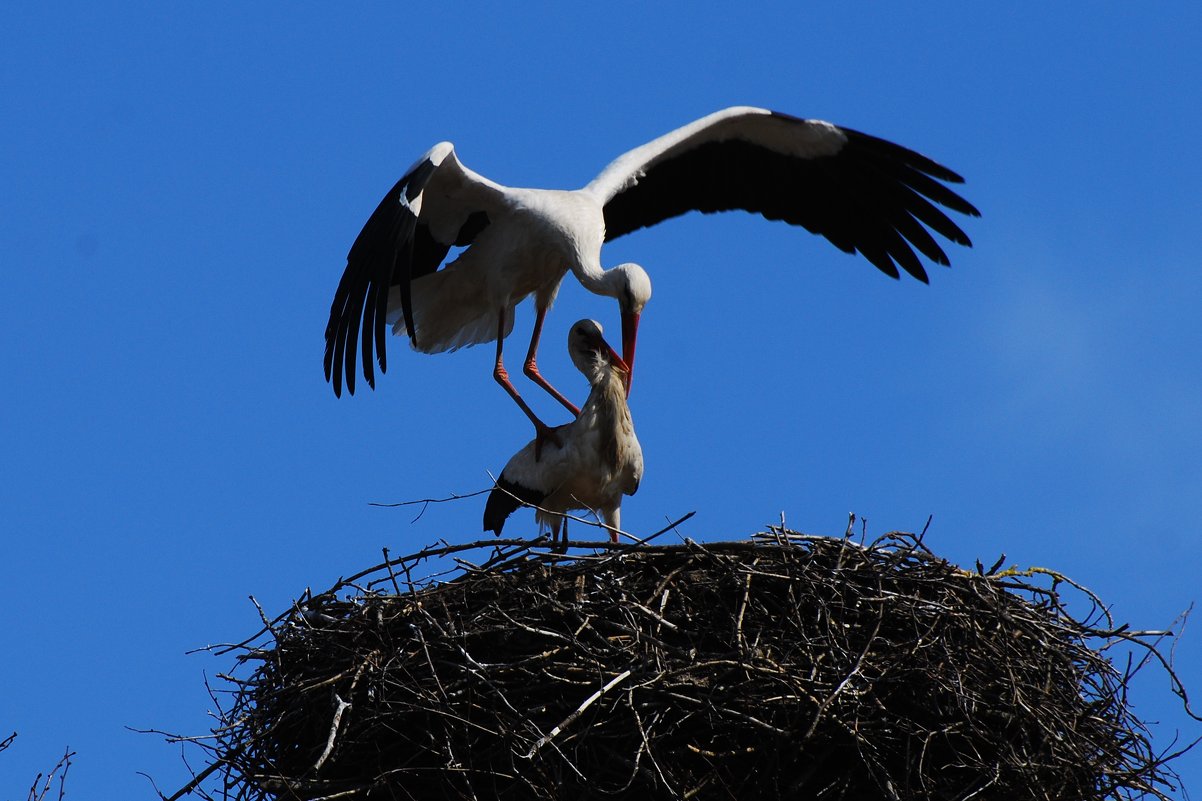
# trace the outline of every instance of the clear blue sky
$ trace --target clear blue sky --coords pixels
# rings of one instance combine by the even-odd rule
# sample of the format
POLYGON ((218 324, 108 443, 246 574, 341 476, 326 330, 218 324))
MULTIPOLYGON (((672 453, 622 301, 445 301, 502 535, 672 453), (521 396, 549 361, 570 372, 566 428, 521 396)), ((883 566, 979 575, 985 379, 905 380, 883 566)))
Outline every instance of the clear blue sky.
MULTIPOLYGON (((469 167, 511 185, 578 187, 623 150, 725 105, 754 104, 833 121, 906 144, 960 171, 983 218, 964 224, 976 247, 952 252, 953 269, 934 269, 931 286, 890 279, 805 232, 744 215, 677 219, 606 246, 605 264, 637 259, 652 274, 656 293, 644 316, 632 408, 648 464, 642 489, 622 509, 627 528, 645 534, 694 509, 681 533, 698 539, 741 538, 779 519, 809 533, 840 534, 850 510, 867 517, 869 534, 932 524, 926 542, 949 559, 1050 566, 1093 588, 1134 628, 1163 628, 1200 597, 1198 544, 1202 515, 1202 157, 1202 9, 1184 4, 1156 13, 1128 4, 833 4, 809 12, 793 2, 766 5, 609 3, 453 5, 303 3, 256 12, 242 4, 10 3, 0 17, 0 332, 2 352, 0 735, 21 733, 0 759, 0 799, 19 798, 68 745, 78 751, 68 786, 72 798, 151 798, 142 770, 172 791, 188 778, 177 749, 124 727, 204 732, 210 703, 202 683, 229 663, 185 650, 250 634, 258 621, 249 594, 271 611, 393 552, 478 537, 483 498, 430 508, 423 517, 368 505, 480 490, 530 434, 527 422, 491 380, 489 347, 431 358, 395 345, 379 390, 336 401, 321 373, 322 330, 349 245, 385 190, 432 143, 451 138, 469 167)), ((616 305, 567 280, 551 317, 541 366, 571 396, 585 393, 562 345, 573 320, 591 316, 617 331, 616 305)), ((1133 700, 1161 743, 1201 735, 1151 670, 1133 700)), ((1202 702, 1202 630, 1193 628, 1176 649, 1180 669, 1202 702)), ((1202 753, 1178 764, 1202 795, 1202 753)), ((531 323, 525 307, 509 351, 515 365, 531 323)), ((525 394, 553 421, 563 414, 533 388, 525 394)), ((511 523, 515 534, 533 527, 528 513, 511 523)))

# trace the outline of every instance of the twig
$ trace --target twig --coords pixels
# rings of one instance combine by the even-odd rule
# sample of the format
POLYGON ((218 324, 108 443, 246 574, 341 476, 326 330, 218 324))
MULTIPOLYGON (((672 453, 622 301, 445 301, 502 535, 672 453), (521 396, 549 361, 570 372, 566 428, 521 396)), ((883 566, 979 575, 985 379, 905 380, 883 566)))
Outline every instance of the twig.
POLYGON ((397 508, 421 504, 422 508, 410 523, 418 522, 430 504, 443 503, 467 499, 491 492, 491 487, 466 494, 453 494, 444 498, 431 498, 391 503, 370 502, 369 506, 381 508, 397 508))
MULTIPOLYGON (((28 795, 29 801, 43 801, 52 788, 56 774, 59 780, 59 789, 57 797, 60 801, 64 798, 65 790, 65 780, 71 765, 71 760, 76 754, 68 748, 63 756, 47 774, 38 774, 35 778, 28 795), (39 793, 38 786, 42 781, 44 775, 45 781, 39 793)), ((10 744, 16 732, 4 741, 10 744)))
POLYGON ((194 775, 193 779, 167 799, 167 801, 175 801, 189 794, 198 787, 210 776, 218 770, 228 765, 240 755, 238 749, 234 749, 225 754, 220 756, 203 770, 194 775))
POLYGON ((536 742, 524 756, 525 759, 532 759, 541 748, 552 741, 556 736, 569 726, 589 707, 604 694, 630 676, 631 670, 626 670, 616 676, 582 702, 578 708, 557 725, 546 735, 536 742))
POLYGON ((316 762, 313 767, 313 773, 317 774, 325 763, 333 750, 338 729, 340 725, 343 713, 353 705, 344 700, 336 693, 332 696, 336 702, 336 708, 334 714, 325 748, 316 762))
POLYGON ((578 540, 551 554, 544 540, 491 538, 463 544, 438 543, 401 558, 383 551, 383 562, 298 602, 236 649, 241 672, 223 673, 232 703, 217 706, 211 738, 179 738, 209 755, 228 800, 259 801, 271 797, 352 798, 388 787, 393 796, 462 800, 497 796, 545 799, 590 795, 677 798, 745 788, 748 775, 780 797, 1028 797, 1035 786, 1049 798, 1169 798, 1172 760, 1193 745, 1152 748, 1150 735, 1128 706, 1127 687, 1140 668, 1173 670, 1162 632, 1116 625, 1110 609, 1083 587, 1048 569, 992 575, 955 567, 931 553, 914 534, 889 531, 866 544, 769 527, 766 534, 734 543, 648 543, 691 517, 691 513, 636 544, 578 540), (1111 645, 1126 647, 1127 667, 1106 658, 1111 645), (1089 602, 1085 616, 1068 614, 1081 596, 1089 602))

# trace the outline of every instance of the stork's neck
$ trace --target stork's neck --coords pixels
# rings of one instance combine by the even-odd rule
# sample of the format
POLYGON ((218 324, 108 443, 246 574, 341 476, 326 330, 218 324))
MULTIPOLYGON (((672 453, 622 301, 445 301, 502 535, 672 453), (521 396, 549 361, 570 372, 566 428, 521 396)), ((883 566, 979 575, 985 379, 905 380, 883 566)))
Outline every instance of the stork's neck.
POLYGON ((597 453, 602 463, 615 473, 621 469, 622 456, 633 433, 625 391, 625 373, 608 363, 599 366, 594 375, 597 379, 592 385, 592 389, 577 421, 597 437, 597 453))
POLYGON ((591 292, 616 298, 621 293, 617 280, 619 276, 612 270, 605 270, 601 265, 599 260, 594 258, 583 258, 570 261, 571 270, 583 286, 591 292))
POLYGON ((597 358, 592 374, 588 376, 591 386, 589 400, 610 404, 617 402, 625 403, 625 373, 607 361, 597 358))

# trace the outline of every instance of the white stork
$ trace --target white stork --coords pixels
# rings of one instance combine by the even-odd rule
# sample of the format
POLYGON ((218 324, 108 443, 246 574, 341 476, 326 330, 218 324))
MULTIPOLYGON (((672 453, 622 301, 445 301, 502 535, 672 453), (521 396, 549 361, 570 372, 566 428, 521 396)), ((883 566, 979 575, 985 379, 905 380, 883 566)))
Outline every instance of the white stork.
POLYGON ((598 512, 617 543, 622 496, 636 493, 643 473, 643 459, 626 400, 627 365, 604 340, 599 322, 581 319, 569 330, 568 347, 573 362, 588 379, 592 389, 576 420, 554 429, 560 442, 543 446, 539 457, 540 439, 531 441, 508 461, 487 500, 482 527, 499 535, 508 516, 524 503, 537 506, 536 522, 550 530, 553 542, 559 538, 564 511, 586 509, 598 512))
POLYGON ((548 433, 509 380, 502 359, 502 341, 513 329, 515 305, 533 294, 536 316, 523 371, 573 413, 579 411, 538 373, 536 355, 544 318, 569 268, 587 290, 617 299, 621 313, 624 362, 633 370, 638 319, 651 294, 651 280, 640 266, 626 263, 605 271, 600 253, 603 242, 691 211, 712 212, 741 209, 802 226, 849 253, 859 252, 881 271, 896 278, 900 268, 924 283, 929 279, 916 250, 932 262, 947 266, 949 259, 929 231, 967 247, 971 240, 938 206, 976 217, 977 209, 943 184, 963 182, 958 174, 905 147, 823 121, 801 119, 761 108, 735 107, 713 113, 621 155, 581 190, 510 189, 463 167, 449 142, 437 144, 411 167, 382 200, 352 245, 332 306, 325 336, 325 376, 339 396, 344 382, 353 395, 357 344, 366 381, 374 388, 373 349, 381 371, 386 371, 385 324, 393 324, 395 333, 407 333, 415 350, 432 353, 497 340, 494 376, 533 421, 540 436, 548 433), (455 260, 439 269, 452 246, 467 247, 455 260))

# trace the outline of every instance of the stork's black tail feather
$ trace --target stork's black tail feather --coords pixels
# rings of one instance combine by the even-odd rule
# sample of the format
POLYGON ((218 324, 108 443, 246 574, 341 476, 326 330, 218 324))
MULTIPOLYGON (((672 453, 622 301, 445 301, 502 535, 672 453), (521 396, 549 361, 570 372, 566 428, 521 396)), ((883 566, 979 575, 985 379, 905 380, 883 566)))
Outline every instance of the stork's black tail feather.
POLYGON ((524 504, 538 505, 545 497, 544 493, 531 489, 510 481, 502 474, 496 483, 487 500, 483 518, 483 530, 492 532, 497 536, 501 535, 506 518, 524 504))

